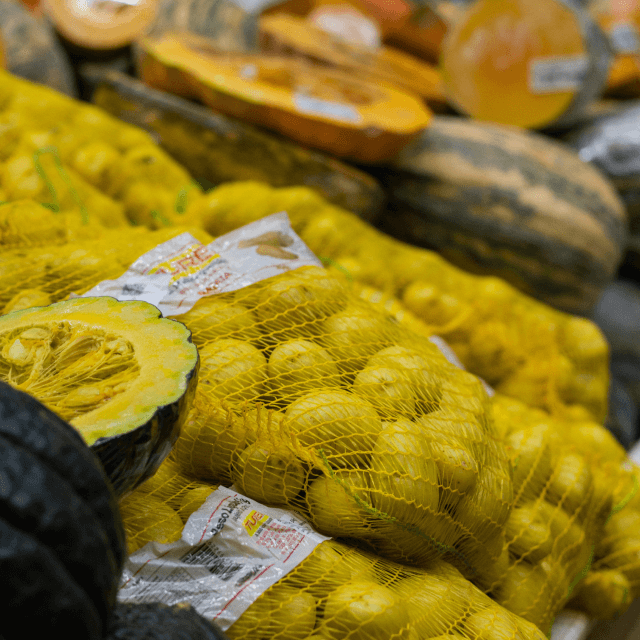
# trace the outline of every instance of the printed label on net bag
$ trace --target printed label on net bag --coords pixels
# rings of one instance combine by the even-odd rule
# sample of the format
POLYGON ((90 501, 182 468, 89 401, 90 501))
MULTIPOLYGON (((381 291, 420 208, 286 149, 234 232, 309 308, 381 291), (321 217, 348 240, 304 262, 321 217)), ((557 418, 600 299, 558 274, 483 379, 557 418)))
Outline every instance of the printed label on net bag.
POLYGON ((583 55, 576 55, 572 56, 554 56, 532 60, 529 67, 529 87, 532 93, 541 94, 579 90, 584 82, 589 68, 589 59, 583 55))
POLYGON ((298 565, 322 542, 331 539, 317 533, 301 518, 288 511, 264 506, 232 490, 221 486, 210 495, 202 506, 191 515, 185 526, 180 540, 169 544, 152 542, 135 552, 127 559, 118 596, 119 601, 130 603, 159 602, 169 605, 187 601, 204 617, 214 621, 224 630, 228 629, 262 593, 298 565))
POLYGON ((282 212, 265 217, 220 237, 205 246, 188 233, 181 234, 159 245, 136 260, 122 276, 115 280, 105 280, 81 296, 111 296, 121 301, 140 300, 148 302, 159 308, 164 316, 174 316, 187 313, 201 297, 237 290, 273 276, 304 266, 323 266, 318 259, 293 230, 286 213, 282 212))

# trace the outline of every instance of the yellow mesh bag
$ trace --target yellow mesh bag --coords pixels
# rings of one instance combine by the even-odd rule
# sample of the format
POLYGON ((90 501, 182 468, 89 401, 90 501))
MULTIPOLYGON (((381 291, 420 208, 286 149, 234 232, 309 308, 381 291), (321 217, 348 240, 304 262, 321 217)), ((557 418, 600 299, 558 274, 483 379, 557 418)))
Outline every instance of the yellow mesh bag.
MULTIPOLYGON (((571 605, 585 610, 594 617, 608 617, 623 612, 635 595, 630 586, 630 579, 623 571, 603 573, 602 569, 622 569, 614 560, 610 566, 600 558, 613 550, 611 537, 616 524, 633 512, 628 502, 635 492, 633 470, 624 450, 606 429, 594 422, 570 423, 559 420, 542 411, 533 409, 513 399, 497 394, 493 400, 495 429, 504 444, 511 463, 514 493, 514 504, 506 524, 507 557, 497 582, 489 588, 497 601, 510 610, 530 620, 536 620, 544 630, 552 620, 558 599, 565 600, 572 595, 571 605)), ((633 545, 636 534, 632 528, 619 529, 618 542, 633 545)))
POLYGON ((556 311, 522 294, 509 285, 495 278, 470 275, 450 265, 435 253, 401 243, 376 230, 356 216, 327 203, 314 193, 303 187, 276 189, 254 182, 223 184, 192 205, 190 212, 212 235, 219 235, 273 212, 286 210, 296 231, 316 254, 350 273, 355 280, 395 297, 435 333, 444 337, 468 369, 486 380, 503 393, 567 418, 603 420, 606 414, 608 379, 608 348, 602 335, 592 322, 556 311))
MULTIPOLYGON (((226 632, 229 638, 276 638, 280 640, 343 639, 375 640, 437 638, 441 640, 542 640, 545 636, 535 625, 501 607, 469 582, 451 564, 435 559, 423 568, 411 568, 379 557, 372 553, 335 540, 329 540, 319 544, 301 563, 261 594, 226 632)), ((155 475, 120 503, 130 554, 148 542, 171 542, 179 539, 183 521, 200 506, 216 487, 212 485, 189 483, 174 467, 176 461, 166 461, 155 475)))
POLYGON ((184 169, 157 146, 149 134, 117 120, 97 108, 2 72, 0 98, 0 160, 0 190, 5 201, 26 198, 49 204, 59 210, 89 211, 106 227, 122 226, 128 222, 156 229, 175 224, 188 224, 184 214, 187 201, 199 197, 201 190, 184 169))

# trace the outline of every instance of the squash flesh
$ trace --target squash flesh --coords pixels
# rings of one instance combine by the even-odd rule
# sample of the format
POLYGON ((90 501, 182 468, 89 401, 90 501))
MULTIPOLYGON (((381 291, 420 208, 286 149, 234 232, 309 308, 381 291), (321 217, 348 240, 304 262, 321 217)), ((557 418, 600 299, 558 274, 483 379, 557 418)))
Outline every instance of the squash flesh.
POLYGON ((148 303, 132 302, 120 303, 110 297, 77 299, 11 313, 0 318, 0 379, 35 396, 57 413, 68 419, 90 445, 100 438, 109 437, 128 432, 151 421, 159 408, 175 402, 184 394, 197 363, 196 347, 190 342, 190 331, 177 321, 159 318, 159 310, 148 303))

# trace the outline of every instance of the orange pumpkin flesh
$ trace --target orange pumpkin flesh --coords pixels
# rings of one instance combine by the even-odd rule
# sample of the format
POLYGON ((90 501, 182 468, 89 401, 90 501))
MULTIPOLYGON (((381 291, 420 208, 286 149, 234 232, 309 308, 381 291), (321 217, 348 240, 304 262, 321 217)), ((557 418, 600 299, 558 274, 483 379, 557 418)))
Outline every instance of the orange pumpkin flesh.
POLYGON ((389 82, 401 88, 421 96, 429 102, 441 106, 447 103, 440 74, 435 67, 399 50, 385 46, 375 49, 354 45, 324 31, 306 20, 296 16, 284 14, 274 14, 261 17, 260 23, 260 36, 263 50, 271 52, 300 55, 321 62, 357 72, 359 76, 375 81, 389 82))
POLYGON ((536 128, 552 123, 567 111, 578 90, 534 91, 531 87, 531 66, 541 61, 563 58, 576 59, 588 55, 581 26, 572 9, 555 0, 480 0, 468 9, 460 20, 453 25, 445 40, 442 53, 443 75, 451 100, 465 112, 475 118, 507 124, 536 128))
POLYGON ((247 54, 224 54, 212 51, 203 40, 168 34, 158 39, 145 39, 141 42, 140 73, 143 80, 152 87, 199 99, 215 110, 279 132, 305 145, 327 151, 334 155, 364 162, 377 162, 390 158, 428 124, 431 114, 418 98, 382 82, 374 83, 354 78, 352 74, 316 65, 307 61, 284 57, 247 54))

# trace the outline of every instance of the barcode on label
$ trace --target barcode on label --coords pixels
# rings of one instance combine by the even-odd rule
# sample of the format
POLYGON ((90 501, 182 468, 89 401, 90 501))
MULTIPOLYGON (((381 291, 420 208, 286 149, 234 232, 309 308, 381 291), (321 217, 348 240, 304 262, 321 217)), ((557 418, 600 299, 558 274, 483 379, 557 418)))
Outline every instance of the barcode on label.
POLYGON ((332 119, 355 123, 360 121, 361 117, 357 110, 350 105, 323 100, 296 93, 294 96, 294 105, 299 112, 324 116, 332 119))
POLYGON ((609 33, 610 41, 613 49, 616 53, 629 54, 640 52, 640 36, 635 25, 630 23, 621 23, 614 26, 609 33))
POLYGON ((207 541, 190 549, 187 553, 180 557, 181 561, 188 565, 196 565, 203 566, 212 574, 224 581, 230 580, 244 566, 224 558, 218 549, 207 541))
POLYGON ((559 57, 541 58, 532 60, 529 69, 529 87, 532 92, 537 94, 550 93, 580 89, 585 79, 589 66, 589 59, 585 56, 569 56, 565 57, 559 57))

